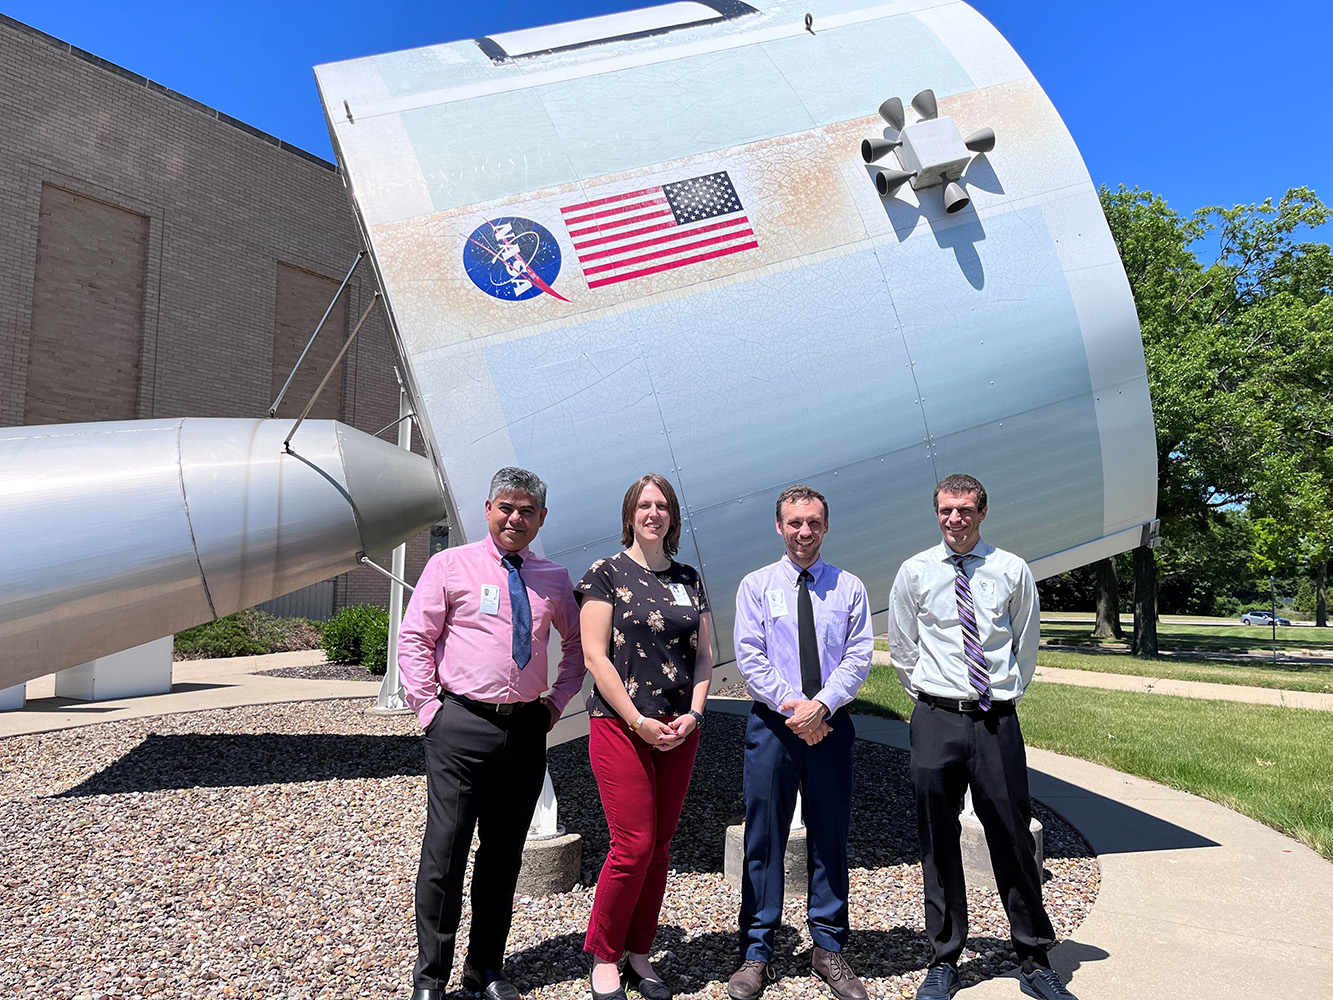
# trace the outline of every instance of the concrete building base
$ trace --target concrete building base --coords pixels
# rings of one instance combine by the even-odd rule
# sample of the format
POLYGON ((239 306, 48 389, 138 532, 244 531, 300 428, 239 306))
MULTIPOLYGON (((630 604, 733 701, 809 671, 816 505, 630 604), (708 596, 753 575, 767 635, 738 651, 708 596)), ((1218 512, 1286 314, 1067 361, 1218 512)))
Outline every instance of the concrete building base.
POLYGON ((20 710, 26 706, 26 684, 22 683, 5 688, 0 689, 0 711, 20 710))
MULTIPOLYGON (((807 830, 803 827, 791 830, 784 859, 784 886, 786 895, 805 895, 808 890, 807 830)), ((728 826, 725 837, 724 874, 729 885, 735 889, 740 889, 744 865, 744 823, 728 826)))
POLYGON ((578 883, 581 874, 582 848, 581 835, 575 833, 530 840, 525 843, 522 863, 516 888, 516 894, 539 897, 568 892, 578 883))
MULTIPOLYGON (((962 855, 964 870, 968 886, 995 888, 995 880, 983 827, 974 812, 965 811, 960 815, 962 855)), ((1040 872, 1044 861, 1044 828, 1038 819, 1032 818, 1030 827, 1035 845, 1035 859, 1040 872)))
POLYGON ((55 676, 55 693, 57 697, 86 701, 102 701, 130 697, 165 694, 171 690, 173 663, 172 656, 173 636, 167 636, 120 652, 97 658, 86 663, 60 671, 55 676))

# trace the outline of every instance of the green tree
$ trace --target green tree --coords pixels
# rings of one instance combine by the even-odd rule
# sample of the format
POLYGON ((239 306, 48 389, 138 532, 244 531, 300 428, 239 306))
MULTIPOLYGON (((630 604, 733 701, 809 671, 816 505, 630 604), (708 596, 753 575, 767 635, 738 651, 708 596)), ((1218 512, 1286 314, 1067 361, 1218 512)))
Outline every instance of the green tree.
MULTIPOLYGON (((1160 517, 1164 537, 1209 513, 1257 503, 1268 515, 1286 510, 1312 466, 1313 440, 1331 428, 1328 383, 1330 257, 1327 246, 1297 242, 1295 235, 1330 219, 1324 204, 1308 189, 1293 189, 1276 204, 1203 209, 1186 218, 1151 193, 1123 188, 1101 191, 1103 206, 1133 291, 1140 321, 1156 425, 1160 517), (1216 260, 1205 266, 1194 251, 1207 240, 1217 245, 1216 260)), ((1132 650, 1140 657, 1156 657, 1157 559, 1149 548, 1134 551, 1135 627, 1132 650)))

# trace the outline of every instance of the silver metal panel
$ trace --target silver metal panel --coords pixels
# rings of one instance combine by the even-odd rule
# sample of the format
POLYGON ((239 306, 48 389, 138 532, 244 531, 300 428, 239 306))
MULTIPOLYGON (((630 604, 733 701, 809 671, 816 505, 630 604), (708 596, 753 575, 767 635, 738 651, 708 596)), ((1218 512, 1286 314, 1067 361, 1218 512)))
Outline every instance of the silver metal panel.
POLYGON ((356 567, 360 552, 391 547, 442 517, 444 503, 429 461, 332 421, 306 421, 293 440, 293 454, 282 451, 289 421, 188 419, 164 422, 134 421, 9 429, 0 433, 0 572, 0 688, 85 662, 277 597, 356 567))
POLYGON ((9 428, 0 434, 0 552, 0 688, 145 642, 212 617, 195 553, 180 480, 179 435, 182 420, 9 428))
POLYGON ((616 543, 619 499, 628 480, 651 468, 674 478, 687 509, 685 559, 693 547, 714 603, 722 657, 729 657, 731 604, 740 577, 781 554, 770 507, 781 486, 804 479, 827 491, 833 508, 828 557, 864 577, 878 611, 900 560, 939 537, 929 506, 930 486, 949 471, 979 473, 993 494, 987 536, 1043 566, 1060 553, 1091 551, 1155 515, 1152 417, 1133 303, 1086 168, 1053 106, 998 32, 964 4, 945 0, 864 7, 852 0, 828 0, 674 33, 489 66, 470 41, 316 69, 335 144, 368 233, 437 456, 459 511, 458 536, 479 538, 485 489, 495 467, 513 462, 534 468, 551 482, 550 516, 540 541, 576 575, 616 543), (754 237, 744 249, 665 268, 648 243, 641 258, 606 269, 568 217, 633 193, 653 199, 667 185, 724 172, 754 237), (946 216, 937 187, 880 198, 858 151, 861 139, 886 133, 878 104, 929 85, 963 134, 988 126, 1000 137, 994 150, 969 162, 962 179, 972 205, 946 216), (529 220, 546 257, 548 288, 514 302, 494 297, 463 266, 470 232, 507 217, 529 220), (404 215, 412 199, 385 193, 406 175, 395 149, 376 144, 395 121, 410 133, 435 209, 404 215), (511 121, 486 121, 497 106, 528 109, 535 138, 527 143, 511 121), (517 167, 529 151, 539 163, 568 163, 524 185, 517 167), (336 112, 347 98, 377 125, 365 131, 336 112))
POLYGON ((277 617, 292 618, 298 617, 319 621, 327 621, 333 615, 334 589, 334 581, 330 580, 308 586, 265 602, 257 606, 260 610, 277 617))
POLYGON ((216 614, 220 617, 345 571, 361 544, 348 495, 333 421, 306 421, 292 442, 293 454, 284 454, 282 442, 291 425, 284 421, 249 421, 238 435, 236 420, 190 419, 182 429, 182 475, 198 555, 216 614))

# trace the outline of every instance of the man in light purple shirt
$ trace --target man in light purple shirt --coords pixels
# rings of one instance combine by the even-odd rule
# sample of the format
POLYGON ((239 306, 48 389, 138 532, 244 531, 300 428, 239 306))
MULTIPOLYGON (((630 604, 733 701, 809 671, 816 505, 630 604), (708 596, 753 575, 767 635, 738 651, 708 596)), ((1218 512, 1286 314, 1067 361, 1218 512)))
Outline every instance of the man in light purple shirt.
POLYGON ((808 926, 813 940, 812 970, 840 1000, 866 1000, 867 993, 842 954, 849 934, 847 845, 850 819, 853 724, 847 708, 868 675, 874 643, 869 604, 864 586, 857 577, 823 561, 818 554, 829 523, 826 498, 809 486, 791 486, 778 497, 775 527, 787 546, 784 558, 745 577, 738 590, 734 637, 738 666, 755 701, 747 728, 743 784, 746 809, 745 857, 740 918, 740 966, 728 983, 732 1000, 756 1000, 768 979, 775 932, 781 921, 784 883, 784 858, 798 790, 802 793, 809 854, 808 926))
POLYGON ((502 965, 525 838, 544 781, 547 733, 581 686, 585 668, 579 636, 579 615, 568 570, 531 552, 529 546, 545 519, 546 484, 527 470, 509 467, 495 473, 485 505, 489 532, 482 540, 438 553, 426 565, 409 602, 399 636, 399 668, 408 704, 417 714, 425 732, 428 809, 415 897, 419 954, 415 967, 413 1000, 440 1000, 448 985, 461 910, 464 873, 474 828, 480 839, 472 879, 472 921, 462 977, 463 987, 490 1000, 521 1000, 518 990, 503 976, 502 965), (547 645, 553 623, 562 637, 562 656, 555 683, 548 694, 547 645))

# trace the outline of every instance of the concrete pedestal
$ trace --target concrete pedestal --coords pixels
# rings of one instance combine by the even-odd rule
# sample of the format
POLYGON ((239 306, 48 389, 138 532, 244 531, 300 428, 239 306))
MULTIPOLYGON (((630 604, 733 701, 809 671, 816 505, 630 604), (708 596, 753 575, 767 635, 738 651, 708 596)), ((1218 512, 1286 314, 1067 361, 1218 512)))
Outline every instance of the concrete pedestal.
POLYGON ((582 853, 581 835, 577 834, 560 834, 555 836, 528 839, 525 843, 522 862, 515 894, 541 897, 570 891, 580 880, 582 853))
POLYGON ((0 711, 16 710, 24 708, 26 701, 26 682, 9 687, 0 690, 0 711))
MULTIPOLYGON (((805 895, 808 891, 808 861, 806 828, 800 827, 791 829, 784 859, 784 886, 786 895, 805 895)), ((729 885, 739 891, 744 869, 744 823, 729 826, 726 830, 724 861, 724 875, 729 885)))
MULTIPOLYGON (((960 816, 961 830, 962 860, 967 883, 971 886, 995 888, 995 881, 988 848, 982 826, 974 813, 965 810, 960 816)), ((1034 816, 1030 828, 1035 842, 1035 858, 1038 870, 1042 869, 1044 859, 1043 826, 1034 816)))
POLYGON ((56 674, 55 693, 57 697, 88 701, 102 701, 121 698, 169 693, 172 681, 172 635, 60 671, 56 674))

